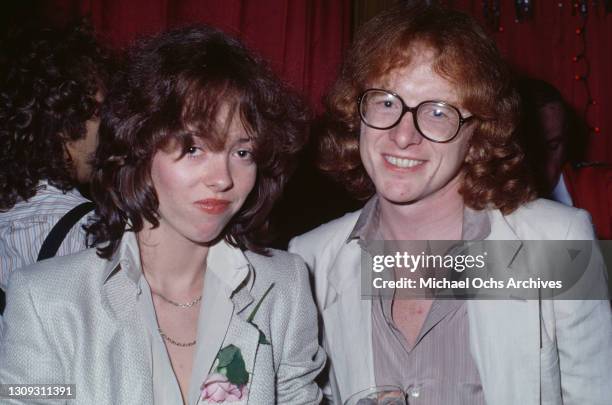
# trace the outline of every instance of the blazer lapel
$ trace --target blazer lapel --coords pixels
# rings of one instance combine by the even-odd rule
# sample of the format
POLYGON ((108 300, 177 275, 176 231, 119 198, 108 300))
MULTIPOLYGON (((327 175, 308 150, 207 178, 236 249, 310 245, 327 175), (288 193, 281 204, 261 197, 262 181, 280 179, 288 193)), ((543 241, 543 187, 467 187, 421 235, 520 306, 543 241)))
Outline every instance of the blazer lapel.
POLYGON ((193 368, 190 384, 189 403, 197 403, 200 395, 202 384, 210 373, 214 372, 215 361, 219 351, 229 344, 233 344, 241 349, 247 371, 252 372, 259 335, 258 330, 243 318, 244 310, 254 301, 250 293, 254 280, 254 274, 248 262, 240 250, 232 247, 221 241, 210 249, 208 259, 208 267, 205 276, 202 307, 199 320, 198 342, 202 342, 198 347, 195 358, 201 360, 193 368))
MULTIPOLYGON (((145 325, 138 315, 136 307, 136 300, 139 293, 138 289, 125 274, 121 267, 117 266, 116 270, 104 284, 102 295, 102 305, 110 315, 111 319, 115 319, 115 334, 112 345, 113 349, 109 353, 109 364, 120 365, 129 364, 129 367, 116 367, 113 376, 114 381, 123 381, 122 386, 140 392, 139 396, 145 401, 148 397, 151 401, 153 396, 152 377, 152 358, 149 345, 141 344, 148 341, 147 330, 145 325)), ((118 399, 125 393, 115 392, 118 399)), ((134 394, 132 391, 128 397, 134 394)))
POLYGON ((213 364, 224 340, 234 311, 234 305, 229 296, 230 292, 229 287, 225 286, 213 273, 206 273, 205 280, 205 284, 203 298, 203 303, 199 319, 199 326, 198 341, 202 342, 198 347, 195 358, 201 360, 199 364, 194 364, 192 373, 190 393, 190 400, 194 396, 199 397, 200 389, 208 374, 212 372, 213 364))
MULTIPOLYGON (((253 375, 255 371, 255 360, 260 341, 260 331, 253 323, 248 321, 248 318, 255 305, 250 305, 254 300, 247 288, 241 288, 231 297, 235 307, 235 315, 231 321, 224 346, 231 344, 239 348, 243 358, 247 372, 249 373, 249 379, 247 385, 249 392, 251 391, 251 385, 253 381, 253 375)), ((263 335, 266 339, 270 338, 263 335)))
POLYGON ((362 298, 361 289, 361 262, 362 258, 361 249, 357 241, 353 240, 343 245, 329 270, 329 287, 322 314, 324 323, 324 335, 326 347, 330 348, 329 354, 331 358, 337 382, 341 391, 340 395, 343 400, 352 394, 375 384, 372 353, 371 298, 362 298))
MULTIPOLYGON (((479 371, 487 402, 498 404, 537 404, 539 397, 539 329, 540 325, 539 304, 537 300, 472 300, 467 302, 471 351, 479 371)), ((506 271, 511 274, 513 265, 521 253, 522 243, 498 210, 489 211, 491 223, 491 233, 487 239, 487 247, 490 261, 505 265, 506 271), (489 242, 499 240, 499 244, 489 242)))

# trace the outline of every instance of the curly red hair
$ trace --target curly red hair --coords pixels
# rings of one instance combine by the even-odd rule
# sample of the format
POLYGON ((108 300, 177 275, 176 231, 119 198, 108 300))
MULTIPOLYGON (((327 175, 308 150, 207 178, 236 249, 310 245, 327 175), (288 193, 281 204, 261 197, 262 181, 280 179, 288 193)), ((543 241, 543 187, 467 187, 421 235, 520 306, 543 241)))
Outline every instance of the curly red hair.
POLYGON ((457 86, 461 105, 475 115, 475 126, 463 166, 464 180, 460 191, 466 205, 474 209, 497 208, 507 214, 536 196, 523 161, 524 157, 514 134, 520 111, 519 98, 512 84, 510 71, 500 55, 493 41, 470 16, 439 6, 407 5, 402 3, 380 14, 365 24, 358 32, 345 60, 339 77, 326 98, 326 129, 319 143, 318 167, 345 185, 357 198, 366 199, 374 193, 374 186, 362 164, 359 152, 359 138, 360 120, 357 108, 357 97, 375 81, 383 79, 392 71, 409 65, 414 49, 423 46, 434 51, 433 69, 437 74, 457 86))

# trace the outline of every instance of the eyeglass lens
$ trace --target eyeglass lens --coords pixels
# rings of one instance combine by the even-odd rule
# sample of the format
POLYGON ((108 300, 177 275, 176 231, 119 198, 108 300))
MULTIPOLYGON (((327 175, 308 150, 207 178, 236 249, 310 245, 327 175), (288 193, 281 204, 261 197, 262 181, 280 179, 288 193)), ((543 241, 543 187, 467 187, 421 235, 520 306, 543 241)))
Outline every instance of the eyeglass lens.
MULTIPOLYGON (((437 141, 444 141, 452 138, 456 134, 460 124, 460 117, 457 111, 452 107, 439 102, 426 102, 419 105, 413 118, 416 123, 416 127, 425 137, 437 141)), ((362 119, 366 125, 379 129, 388 129, 398 124, 402 116, 404 109, 404 104, 400 98, 389 92, 378 90, 369 90, 362 96, 360 104, 360 114, 362 119)))

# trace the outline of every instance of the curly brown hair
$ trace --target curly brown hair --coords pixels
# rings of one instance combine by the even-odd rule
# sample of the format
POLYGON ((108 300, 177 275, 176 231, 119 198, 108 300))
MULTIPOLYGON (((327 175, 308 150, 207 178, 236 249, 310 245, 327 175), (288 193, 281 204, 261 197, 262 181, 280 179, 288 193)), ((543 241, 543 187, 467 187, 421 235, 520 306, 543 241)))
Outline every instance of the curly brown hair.
POLYGON ((97 204, 98 221, 89 227, 101 257, 109 258, 115 251, 128 225, 129 231, 141 232, 145 220, 155 227, 159 226, 158 199, 151 178, 151 163, 157 151, 178 142, 184 151, 194 144, 194 137, 201 137, 210 148, 223 148, 227 128, 218 128, 216 117, 225 106, 238 114, 254 143, 254 159, 257 165, 256 184, 243 206, 228 224, 220 237, 237 247, 263 253, 267 252, 261 245, 268 224, 267 217, 294 168, 297 154, 307 141, 309 117, 302 100, 276 79, 265 63, 246 49, 239 41, 214 28, 203 26, 193 26, 173 30, 140 41, 128 51, 125 71, 117 73, 103 105, 100 129, 100 145, 97 151, 92 186, 92 195, 97 204))
POLYGON ((77 185, 75 168, 65 146, 67 142, 82 139, 86 133, 86 122, 94 117, 100 106, 95 94, 104 88, 110 64, 110 59, 106 50, 97 43, 90 26, 86 21, 81 21, 60 29, 28 29, 13 33, 3 40, 0 46, 0 211, 10 210, 18 201, 27 200, 36 194, 39 181, 44 180, 66 192, 77 185))
POLYGON ((473 19, 465 14, 442 7, 402 3, 385 11, 366 23, 359 31, 345 59, 340 75, 326 98, 326 130, 319 142, 318 166, 344 185, 356 198, 365 199, 374 193, 374 186, 362 164, 359 152, 360 119, 357 108, 357 97, 374 82, 385 78, 391 71, 410 65, 412 51, 419 45, 435 51, 433 69, 440 76, 457 86, 461 104, 475 116, 474 130, 463 166, 464 180, 460 191, 466 205, 474 209, 494 207, 507 214, 536 196, 523 161, 524 155, 515 139, 514 133, 519 114, 519 99, 512 83, 510 71, 502 59, 493 41, 473 19))

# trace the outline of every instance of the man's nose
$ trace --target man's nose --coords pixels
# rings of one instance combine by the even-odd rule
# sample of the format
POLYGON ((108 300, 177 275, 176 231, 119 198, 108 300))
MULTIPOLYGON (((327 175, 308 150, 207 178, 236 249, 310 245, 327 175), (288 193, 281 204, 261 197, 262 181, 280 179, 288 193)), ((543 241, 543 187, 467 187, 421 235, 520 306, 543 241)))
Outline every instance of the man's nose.
POLYGON ((389 137, 392 142, 396 144, 399 149, 404 149, 413 144, 420 144, 423 140, 423 139, 416 127, 411 111, 406 112, 397 125, 389 130, 389 137))

